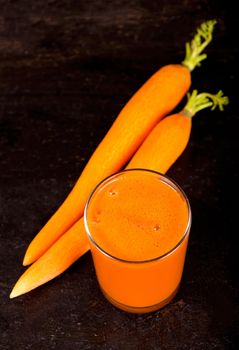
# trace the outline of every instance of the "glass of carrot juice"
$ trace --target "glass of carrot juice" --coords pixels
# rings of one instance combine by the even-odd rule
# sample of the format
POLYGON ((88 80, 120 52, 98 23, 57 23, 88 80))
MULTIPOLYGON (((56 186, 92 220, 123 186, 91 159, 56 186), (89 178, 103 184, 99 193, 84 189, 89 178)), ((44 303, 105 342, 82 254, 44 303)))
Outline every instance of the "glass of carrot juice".
POLYGON ((98 282, 104 295, 113 305, 125 311, 139 313, 150 312, 161 308, 171 301, 177 292, 182 275, 191 223, 191 211, 189 202, 183 190, 170 178, 157 172, 144 169, 130 169, 115 174, 107 178, 98 184, 91 194, 86 205, 84 215, 85 226, 89 240, 98 282))

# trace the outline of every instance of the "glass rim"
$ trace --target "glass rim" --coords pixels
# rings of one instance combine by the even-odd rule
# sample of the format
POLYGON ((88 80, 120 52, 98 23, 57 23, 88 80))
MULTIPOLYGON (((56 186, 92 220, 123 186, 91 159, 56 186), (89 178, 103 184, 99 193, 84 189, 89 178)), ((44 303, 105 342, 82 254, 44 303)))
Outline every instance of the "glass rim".
POLYGON ((111 259, 124 263, 137 264, 141 264, 148 263, 163 259, 167 256, 171 255, 183 242, 188 235, 190 231, 192 220, 192 214, 190 204, 186 194, 180 186, 172 179, 168 176, 159 172, 150 169, 138 168, 133 168, 131 169, 127 169, 120 171, 108 176, 98 183, 95 187, 91 192, 87 200, 84 210, 84 224, 86 231, 88 237, 94 246, 104 255, 111 259), (188 212, 188 219, 186 228, 184 233, 181 238, 174 247, 165 253, 153 258, 141 260, 127 260, 116 256, 108 252, 101 247, 93 238, 88 225, 87 218, 87 211, 91 200, 94 194, 100 186, 110 180, 110 179, 127 172, 132 172, 135 171, 141 171, 158 175, 166 181, 164 181, 179 193, 181 194, 186 203, 188 212))

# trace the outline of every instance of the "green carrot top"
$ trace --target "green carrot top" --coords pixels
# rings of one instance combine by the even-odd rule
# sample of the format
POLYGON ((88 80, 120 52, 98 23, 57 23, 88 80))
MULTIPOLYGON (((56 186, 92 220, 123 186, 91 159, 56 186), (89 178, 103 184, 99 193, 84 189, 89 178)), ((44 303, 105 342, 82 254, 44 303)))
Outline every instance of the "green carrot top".
POLYGON ((210 43, 212 39, 212 35, 214 28, 215 24, 217 23, 216 20, 210 20, 201 24, 201 25, 197 30, 197 32, 192 41, 186 43, 186 54, 185 58, 182 63, 184 65, 191 71, 197 66, 201 66, 201 61, 207 58, 207 55, 204 53, 202 53, 206 46, 210 43))
POLYGON ((223 92, 220 90, 217 94, 213 94, 207 93, 206 92, 198 94, 198 90, 193 90, 192 94, 187 93, 188 101, 182 112, 185 115, 189 117, 193 117, 196 113, 203 109, 212 107, 211 108, 211 110, 213 110, 218 106, 221 111, 223 110, 224 106, 228 104, 229 100, 227 96, 223 96, 223 92))

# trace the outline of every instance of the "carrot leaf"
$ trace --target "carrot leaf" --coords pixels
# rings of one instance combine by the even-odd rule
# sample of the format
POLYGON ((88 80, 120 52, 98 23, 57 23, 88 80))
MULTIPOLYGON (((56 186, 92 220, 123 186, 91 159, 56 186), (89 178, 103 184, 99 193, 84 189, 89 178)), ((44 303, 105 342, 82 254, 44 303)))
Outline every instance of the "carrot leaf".
POLYGON ((224 105, 228 105, 229 101, 228 97, 223 95, 223 92, 220 90, 217 94, 203 93, 198 94, 198 90, 193 90, 192 94, 187 93, 188 101, 182 112, 185 115, 189 117, 193 117, 196 113, 203 109, 207 108, 211 108, 211 110, 214 110, 217 106, 222 112, 224 108, 224 105))
POLYGON ((216 20, 210 20, 201 24, 201 25, 197 30, 197 32, 192 41, 186 43, 186 53, 184 61, 181 63, 184 65, 191 71, 197 66, 200 66, 202 61, 208 57, 205 53, 202 53, 206 47, 211 41, 212 39, 212 35, 214 28, 215 24, 217 23, 216 20))

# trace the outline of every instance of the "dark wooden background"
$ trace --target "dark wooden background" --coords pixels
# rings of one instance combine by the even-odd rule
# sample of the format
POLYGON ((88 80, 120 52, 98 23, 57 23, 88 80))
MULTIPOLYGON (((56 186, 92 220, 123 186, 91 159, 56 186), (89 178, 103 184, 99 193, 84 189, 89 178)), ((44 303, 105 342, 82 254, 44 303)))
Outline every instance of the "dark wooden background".
POLYGON ((235 223, 238 214, 233 199, 238 182, 238 90, 236 74, 238 70, 238 14, 231 1, 202 0, 166 1, 121 0, 109 1, 82 1, 64 0, 34 1, 0 0, 0 254, 0 349, 66 349, 145 350, 156 349, 238 349, 238 273, 235 266, 238 254, 236 242, 239 227, 235 223), (184 45, 201 22, 214 17, 218 20, 213 43, 208 49, 208 59, 193 74, 193 87, 202 90, 216 92, 221 88, 230 98, 230 106, 226 107, 224 113, 204 111, 195 117, 190 143, 183 155, 168 173, 185 189, 191 202, 193 214, 193 225, 181 289, 173 302, 164 309, 149 315, 135 315, 122 312, 111 306, 100 293, 95 277, 91 256, 87 254, 60 277, 31 293, 10 301, 8 296, 16 280, 24 270, 21 265, 26 246, 69 192, 94 149, 105 133, 124 104, 149 76, 164 64, 181 62, 184 56, 184 45))

